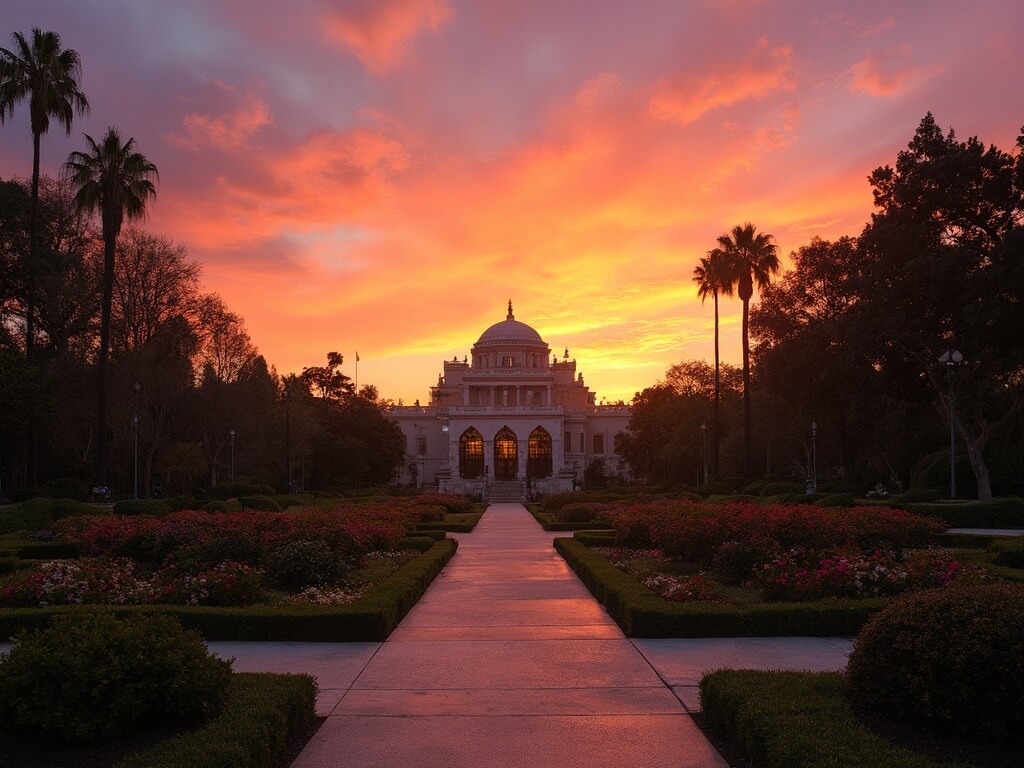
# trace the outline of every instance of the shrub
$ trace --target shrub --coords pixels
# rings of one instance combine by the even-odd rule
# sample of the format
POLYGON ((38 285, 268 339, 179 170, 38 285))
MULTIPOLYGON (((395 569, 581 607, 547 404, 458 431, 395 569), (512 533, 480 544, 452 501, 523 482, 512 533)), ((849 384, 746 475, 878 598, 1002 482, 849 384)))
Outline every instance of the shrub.
POLYGON ((83 500, 88 498, 91 486, 89 482, 85 480, 74 478, 60 478, 47 482, 45 485, 46 494, 51 498, 58 499, 64 499, 83 500))
POLYGON ((111 612, 86 612, 54 617, 51 628, 19 633, 10 652, 0 656, 0 688, 5 694, 0 703, 0 711, 9 722, 60 740, 95 741, 113 738, 149 723, 166 720, 187 722, 203 719, 219 711, 231 680, 230 662, 210 657, 198 632, 184 630, 175 620, 159 615, 135 615, 120 621, 111 612))
POLYGON ((601 513, 607 509, 609 505, 600 503, 573 503, 562 506, 558 511, 554 513, 554 517, 557 521, 565 523, 575 523, 590 522, 596 519, 601 513))
POLYGON ((937 501, 942 498, 942 490, 935 488, 917 488, 913 489, 909 489, 895 496, 893 500, 902 503, 928 503, 937 501))
POLYGON ((831 493, 813 502, 818 506, 831 507, 851 507, 855 506, 855 499, 852 493, 831 493))
POLYGON ((196 495, 200 498, 210 500, 226 500, 243 496, 251 496, 255 495, 272 496, 275 492, 270 486, 240 482, 217 485, 196 495))
POLYGON ((412 513, 415 521, 423 523, 443 521, 448 513, 446 507, 438 504, 416 504, 412 509, 412 513))
POLYGON ((933 516, 945 521, 950 527, 979 528, 1024 528, 1024 499, 1011 497, 991 500, 963 503, 916 503, 907 505, 907 511, 920 515, 933 516))
POLYGON ((238 501, 243 509, 277 512, 281 512, 282 508, 272 496, 264 495, 252 495, 248 496, 242 496, 238 497, 238 501))
POLYGON ((53 501, 47 498, 37 497, 9 505, 2 512, 5 517, 9 517, 10 522, 5 526, 6 530, 0 529, 0 533, 6 533, 18 530, 27 530, 34 531, 48 528, 54 523, 53 512, 53 501))
POLYGON ((53 501, 52 516, 54 521, 60 520, 67 517, 80 516, 86 516, 107 515, 111 514, 110 510, 103 506, 65 498, 58 498, 53 501))
POLYGON ((80 558, 76 560, 55 560, 43 562, 34 569, 19 572, 0 589, 0 605, 15 607, 32 607, 54 605, 103 604, 124 604, 147 602, 151 593, 149 584, 139 576, 133 562, 125 558, 111 559, 80 558))
POLYGON ((994 560, 994 564, 1017 568, 1024 568, 1024 538, 1020 538, 1013 540, 995 540, 989 545, 989 549, 996 553, 994 560))
POLYGON ((755 569, 767 563, 780 554, 781 548, 777 540, 760 534, 755 534, 743 540, 726 542, 719 547, 713 559, 713 571, 726 584, 740 584, 751 578, 755 569))
POLYGON ((155 602, 172 604, 218 606, 239 606, 250 605, 261 601, 264 595, 261 573, 246 564, 228 561, 217 565, 207 570, 194 574, 171 568, 163 570, 158 574, 153 587, 155 602))
POLYGON ((803 484, 788 482, 774 482, 764 484, 759 491, 756 491, 757 495, 764 497, 769 496, 777 496, 783 494, 806 494, 806 488, 803 484))
POLYGON ((921 592, 893 602, 863 627, 847 666, 847 677, 851 698, 855 707, 954 730, 981 739, 1001 740, 1024 731, 1024 587, 1017 585, 976 585, 921 592))
POLYGON ((298 541, 285 544, 274 550, 266 559, 265 570, 267 576, 282 587, 291 591, 298 591, 313 586, 324 586, 336 582, 340 576, 339 558, 326 543, 319 541, 298 541))
POLYGON ((161 517, 168 515, 172 511, 170 505, 159 499, 125 499, 115 503, 113 509, 114 514, 127 516, 142 515, 161 517))
POLYGON ((242 510, 242 506, 237 499, 230 499, 228 500, 215 500, 207 502, 200 507, 198 510, 209 513, 217 513, 236 512, 242 510))

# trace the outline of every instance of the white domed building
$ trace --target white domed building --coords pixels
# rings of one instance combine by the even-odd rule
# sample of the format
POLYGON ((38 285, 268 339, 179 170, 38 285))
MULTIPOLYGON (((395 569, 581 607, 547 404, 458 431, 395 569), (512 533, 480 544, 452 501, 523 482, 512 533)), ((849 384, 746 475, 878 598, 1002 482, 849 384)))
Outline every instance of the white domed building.
POLYGON ((446 361, 436 386, 432 387, 429 405, 393 406, 388 413, 406 435, 406 460, 397 482, 437 486, 440 491, 480 494, 487 498, 519 499, 533 493, 544 494, 572 490, 582 479, 585 467, 598 460, 608 476, 628 477, 628 467, 614 452, 615 436, 627 429, 631 409, 626 405, 598 405, 566 348, 560 361, 535 329, 515 319, 510 300, 506 319, 486 329, 463 360, 446 361))

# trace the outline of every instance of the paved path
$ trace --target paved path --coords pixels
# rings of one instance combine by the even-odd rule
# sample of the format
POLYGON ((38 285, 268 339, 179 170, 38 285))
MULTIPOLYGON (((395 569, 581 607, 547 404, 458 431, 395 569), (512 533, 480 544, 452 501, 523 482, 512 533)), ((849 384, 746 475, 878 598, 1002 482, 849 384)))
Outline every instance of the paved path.
POLYGON ((317 709, 328 719, 293 764, 293 768, 397 766, 451 768, 612 766, 721 768, 726 765, 696 727, 686 707, 697 707, 696 684, 704 670, 729 665, 755 667, 840 668, 850 647, 846 641, 805 639, 628 640, 551 546, 552 534, 544 532, 520 504, 492 504, 472 534, 459 536, 460 550, 386 643, 309 644, 297 643, 210 643, 217 653, 237 656, 236 670, 307 671, 318 676, 321 692, 317 709))

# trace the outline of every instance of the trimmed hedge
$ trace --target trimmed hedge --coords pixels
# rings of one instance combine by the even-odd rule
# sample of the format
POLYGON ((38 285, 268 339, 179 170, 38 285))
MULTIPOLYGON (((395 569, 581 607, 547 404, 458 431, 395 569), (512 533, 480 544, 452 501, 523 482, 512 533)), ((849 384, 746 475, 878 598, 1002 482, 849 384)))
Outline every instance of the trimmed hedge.
MULTIPOLYGON (((417 556, 355 603, 340 606, 292 605, 258 605, 235 608, 171 605, 119 606, 113 609, 119 615, 140 612, 161 612, 177 618, 185 628, 198 630, 207 640, 358 641, 384 641, 455 553, 458 544, 453 538, 435 543, 427 552, 417 556)), ((46 627, 55 614, 77 610, 77 606, 7 609, 0 610, 0 637, 10 637, 20 629, 46 627)))
POLYGON ((12 504, 0 510, 0 535, 23 530, 37 531, 49 528, 53 523, 54 502, 50 499, 42 497, 37 497, 12 504))
POLYGON ((988 548, 995 553, 994 563, 1003 566, 1020 569, 1024 569, 1024 536, 1013 539, 1001 538, 995 539, 990 543, 988 548))
POLYGON ((484 513, 464 513, 448 514, 444 520, 432 522, 417 523, 414 529, 417 535, 424 532, 431 531, 462 533, 469 533, 473 530, 484 513))
POLYGON ((115 503, 113 509, 114 514, 119 515, 148 515, 160 517, 166 516, 172 512, 171 506, 165 502, 159 499, 125 499, 115 503))
POLYGON ((1024 528, 1024 499, 1016 498, 1003 498, 989 501, 980 501, 957 503, 910 503, 899 505, 910 513, 940 518, 952 528, 1024 528))
POLYGON ((594 520, 583 522, 563 522, 558 520, 554 514, 538 510, 531 505, 527 508, 533 516, 545 531, 562 532, 593 530, 609 530, 612 524, 607 520, 594 520))
POLYGON ((310 731, 316 720, 315 709, 316 685, 312 677, 304 675, 285 675, 245 673, 234 673, 228 698, 221 713, 197 730, 174 737, 149 750, 120 762, 115 768, 247 768, 276 765, 282 760, 292 742, 310 731))
POLYGON ((81 556, 81 543, 70 541, 52 541, 50 542, 29 542, 22 545, 17 552, 17 556, 22 559, 50 560, 54 559, 75 558, 81 556))
POLYGON ((759 636, 851 636, 888 602, 882 598, 855 600, 828 600, 798 603, 760 603, 744 606, 735 606, 718 603, 677 603, 665 600, 617 568, 600 555, 587 549, 578 539, 555 538, 554 546, 597 599, 602 603, 628 637, 677 637, 681 638, 759 636))
POLYGON ((745 670, 720 670, 704 676, 699 685, 702 708, 710 729, 735 744, 752 764, 766 768, 822 767, 837 768, 940 768, 940 764, 925 757, 895 746, 871 733, 858 722, 849 703, 842 694, 843 677, 840 673, 768 672, 745 670))

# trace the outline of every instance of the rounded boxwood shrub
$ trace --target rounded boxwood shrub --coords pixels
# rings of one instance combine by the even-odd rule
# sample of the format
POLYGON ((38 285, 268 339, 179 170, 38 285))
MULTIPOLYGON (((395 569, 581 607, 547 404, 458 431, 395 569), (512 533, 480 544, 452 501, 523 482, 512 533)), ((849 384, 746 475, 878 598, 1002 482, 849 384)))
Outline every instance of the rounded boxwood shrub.
POLYGON ((228 500, 214 500, 207 502, 200 507, 199 511, 210 513, 219 513, 238 512, 242 511, 242 507, 236 498, 228 500))
POLYGON ((160 517, 170 514, 172 510, 170 505, 159 499, 126 499, 115 502, 113 509, 114 514, 119 515, 146 515, 160 517))
POLYGON ((426 523, 443 521, 447 514, 447 508, 439 504, 418 504, 412 507, 412 512, 415 522, 426 523))
POLYGON ((52 514, 54 521, 67 517, 80 516, 109 515, 111 512, 109 508, 100 505, 64 498, 58 498, 53 501, 52 514))
POLYGON ((761 567, 779 554, 782 548, 778 541, 773 538, 759 534, 754 534, 741 540, 727 541, 720 546, 713 557, 712 571, 726 584, 740 584, 752 577, 755 568, 761 567))
POLYGON ((1024 585, 995 584, 953 586, 917 593, 892 602, 864 626, 852 651, 846 671, 850 697, 855 707, 912 721, 948 728, 980 740, 1001 740, 1024 733, 1024 585))
POLYGON ((225 699, 231 676, 231 662, 211 657, 197 631, 185 631, 175 619, 157 614, 136 614, 120 620, 110 611, 78 612, 55 616, 50 629, 20 632, 10 652, 0 656, 0 714, 8 723, 61 740, 86 742, 111 739, 153 722, 193 722, 216 713, 225 699))
POLYGON ((281 507, 273 497, 265 495, 253 495, 249 496, 240 496, 237 500, 243 509, 262 511, 279 512, 283 511, 281 507))
POLYGON ((288 590, 297 591, 313 586, 325 586, 336 582, 341 576, 340 559, 324 541, 296 541, 287 543, 277 548, 268 555, 264 564, 264 571, 268 577, 280 586, 288 590))

